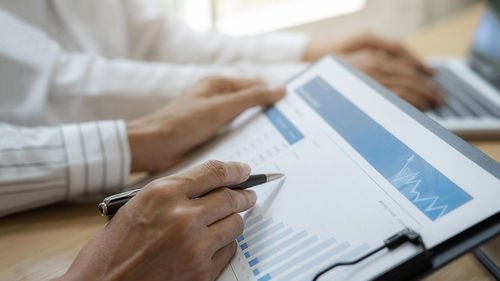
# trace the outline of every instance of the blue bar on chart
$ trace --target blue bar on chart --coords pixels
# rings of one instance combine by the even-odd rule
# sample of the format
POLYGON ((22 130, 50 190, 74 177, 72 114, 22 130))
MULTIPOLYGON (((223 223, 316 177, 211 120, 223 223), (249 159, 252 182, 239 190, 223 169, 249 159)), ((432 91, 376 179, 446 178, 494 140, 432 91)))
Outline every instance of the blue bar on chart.
POLYGON ((253 226, 256 223, 262 220, 262 215, 257 215, 257 216, 249 218, 245 223, 245 228, 249 228, 253 226))
POLYGON ((299 254, 293 258, 280 266, 274 269, 262 277, 258 279, 258 281, 267 280, 280 275, 286 271, 292 268, 299 266, 310 258, 316 255, 326 248, 334 244, 336 241, 333 237, 326 240, 303 252, 297 251, 296 250, 295 254, 299 254))
MULTIPOLYGON (((273 237, 271 237, 267 240, 263 241, 262 243, 254 247, 249 251, 245 254, 248 259, 251 255, 255 255, 261 252, 262 250, 267 249, 280 240, 282 240, 288 236, 289 235, 293 233, 293 229, 292 228, 288 228, 273 237)), ((291 243, 286 243, 283 245, 287 245, 291 243)), ((282 242, 287 242, 287 240, 286 240, 282 242)), ((305 235, 305 230, 304 232, 304 237, 305 235)), ((278 244, 276 247, 279 246, 278 244)), ((291 237, 294 238, 294 236, 291 237)))
POLYGON ((284 224, 283 223, 279 223, 275 225, 264 231, 263 231, 256 235, 252 238, 247 241, 247 242, 249 245, 253 245, 258 243, 267 237, 269 237, 274 233, 278 231, 283 228, 284 228, 284 224))
POLYGON ((348 242, 344 242, 340 244, 339 244, 332 249, 320 255, 299 267, 296 268, 292 271, 287 274, 283 277, 278 280, 288 280, 295 277, 299 276, 304 273, 320 264, 328 260, 332 257, 349 248, 350 244, 348 242))
POLYGON ((424 214, 433 221, 443 216, 473 199, 470 195, 452 181, 381 125, 369 116, 319 76, 317 76, 296 90, 297 94, 328 124, 403 195, 424 214))
POLYGON ((309 270, 324 262, 330 261, 338 255, 345 253, 339 259, 347 259, 352 256, 356 256, 370 248, 365 244, 353 249, 348 242, 337 243, 336 239, 332 237, 323 240, 313 235, 309 235, 306 231, 294 232, 292 228, 288 227, 282 222, 274 223, 272 219, 265 219, 261 216, 257 216, 252 228, 242 234, 238 240, 240 248, 244 250, 244 255, 253 274, 260 281, 265 281, 273 279, 285 280, 300 277, 305 274, 310 274, 309 270))
POLYGON ((270 106, 264 113, 268 119, 286 140, 290 145, 292 145, 304 138, 303 134, 298 130, 276 106, 270 106))
MULTIPOLYGON (((319 239, 315 236, 312 236, 289 249, 268 261, 259 266, 258 268, 253 270, 254 275, 256 276, 279 263, 287 259, 303 249, 308 247, 315 243, 319 239)), ((264 261, 267 257, 263 255, 259 255, 256 259, 259 264, 259 259, 264 261)))
MULTIPOLYGON (((262 215, 258 215, 258 216, 250 218, 245 222, 245 229, 252 227, 255 224, 262 220, 262 215)), ((239 236, 236 238, 237 242, 241 242, 244 238, 243 234, 239 236)))
POLYGON ((255 226, 254 227, 244 231, 245 232, 241 235, 246 238, 249 237, 265 228, 273 223, 273 219, 271 217, 263 222, 255 226))
MULTIPOLYGON (((244 240, 246 236, 247 237, 251 236, 254 234, 262 230, 273 223, 273 221, 271 218, 253 227, 248 230, 244 231, 244 233, 237 238, 237 241, 240 242, 244 240)), ((241 244, 240 245, 241 250, 245 250, 248 248, 248 244, 246 242, 241 244)))
MULTIPOLYGON (((286 277, 296 276, 321 263, 325 261, 331 260, 331 257, 335 255, 349 247, 349 243, 345 242, 344 243, 339 245, 339 246, 309 262, 309 263, 299 268, 292 272, 288 275, 279 280, 288 280, 286 277), (336 249, 340 247, 342 249, 336 249), (347 245, 344 244, 347 243, 347 245)), ((370 248, 369 244, 362 244, 338 258, 333 261, 330 261, 327 265, 339 262, 350 261, 362 255, 367 253, 370 248)), ((313 279, 317 272, 313 272, 313 273, 301 279, 301 281, 309 281, 313 279)))

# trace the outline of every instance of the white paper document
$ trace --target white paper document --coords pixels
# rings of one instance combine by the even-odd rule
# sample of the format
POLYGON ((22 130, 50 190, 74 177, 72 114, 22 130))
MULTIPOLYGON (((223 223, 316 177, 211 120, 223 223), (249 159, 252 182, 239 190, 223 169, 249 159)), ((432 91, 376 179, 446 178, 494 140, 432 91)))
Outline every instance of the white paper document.
MULTIPOLYGON (((192 156, 182 167, 190 166, 210 159, 241 161, 251 165, 253 173, 284 173, 286 178, 253 188, 259 196, 256 208, 244 214, 246 224, 245 231, 237 240, 238 250, 232 261, 218 279, 223 281, 270 280, 311 280, 318 271, 335 262, 352 260, 381 245, 385 239, 408 226, 421 234, 426 245, 430 248, 499 211, 500 181, 428 130, 333 59, 327 57, 287 84, 288 95, 282 101, 265 111, 246 118, 226 134, 192 156)), ((385 250, 356 265, 336 268, 324 276, 322 280, 366 280, 396 264, 417 251, 411 246, 405 245, 391 252, 385 250)))

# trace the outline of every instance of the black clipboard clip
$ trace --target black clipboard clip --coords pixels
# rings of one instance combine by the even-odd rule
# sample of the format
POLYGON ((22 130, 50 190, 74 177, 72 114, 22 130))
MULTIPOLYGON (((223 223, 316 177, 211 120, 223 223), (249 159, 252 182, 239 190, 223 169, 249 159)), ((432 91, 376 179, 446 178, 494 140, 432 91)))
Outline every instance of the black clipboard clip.
MULTIPOLYGON (((333 264, 329 266, 317 273, 313 279, 313 281, 317 281, 322 275, 339 266, 354 265, 379 252, 382 250, 387 248, 389 251, 397 248, 403 244, 408 242, 420 247, 420 252, 413 258, 419 258, 413 263, 413 269, 419 269, 423 266, 429 266, 430 262, 428 258, 428 252, 419 233, 415 231, 410 228, 403 229, 403 230, 384 240, 383 244, 377 248, 356 259, 351 261, 339 262, 333 264)), ((380 278, 374 279, 378 281, 391 280, 402 280, 399 275, 391 276, 393 275, 386 275, 380 278)), ((408 272, 403 269, 402 273, 406 275, 408 272)))

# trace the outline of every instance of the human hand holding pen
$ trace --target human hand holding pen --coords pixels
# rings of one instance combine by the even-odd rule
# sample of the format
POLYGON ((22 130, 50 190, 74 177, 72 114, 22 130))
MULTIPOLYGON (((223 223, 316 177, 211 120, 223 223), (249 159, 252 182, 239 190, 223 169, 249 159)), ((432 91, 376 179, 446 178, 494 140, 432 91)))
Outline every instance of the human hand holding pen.
MULTIPOLYGON (((99 212, 103 216, 113 217, 120 208, 131 200, 135 195, 139 193, 142 189, 134 189, 136 190, 131 190, 106 197, 98 206, 99 212)), ((250 175, 247 180, 241 183, 234 185, 224 187, 234 190, 251 188, 252 187, 282 178, 285 174, 277 173, 273 173, 271 174, 260 174, 250 175)), ((206 195, 204 194, 199 197, 206 195)))
POLYGON ((89 240, 73 263, 68 271, 59 280, 214 280, 230 260, 236 249, 235 239, 243 232, 244 222, 238 213, 253 207, 256 201, 255 192, 248 190, 233 190, 218 187, 238 184, 246 180, 250 174, 250 166, 235 162, 210 161, 186 171, 153 181, 118 211, 114 218, 89 240), (202 194, 207 194, 200 198, 192 199, 202 194))

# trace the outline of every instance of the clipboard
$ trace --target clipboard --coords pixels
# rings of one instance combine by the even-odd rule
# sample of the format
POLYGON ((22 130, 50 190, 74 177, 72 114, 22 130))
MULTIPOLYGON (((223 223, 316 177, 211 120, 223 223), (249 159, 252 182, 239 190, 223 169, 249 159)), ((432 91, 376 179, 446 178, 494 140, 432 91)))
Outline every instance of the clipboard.
MULTIPOLYGON (((425 250, 410 259, 401 261, 397 266, 388 269, 378 276, 376 276, 371 280, 378 281, 401 280, 417 280, 422 278, 447 264, 467 252, 500 234, 500 213, 498 213, 472 226, 466 230, 434 247, 425 250)), ((337 58, 331 57, 375 90, 382 96, 401 109, 429 130, 484 169, 500 180, 500 164, 462 139, 443 127, 420 111, 407 103, 373 80, 350 65, 337 58)))
MULTIPOLYGON (((497 213, 481 221, 476 222, 465 230, 430 248, 424 248, 416 254, 400 260, 390 268, 385 268, 384 271, 369 280, 407 280, 418 279, 443 266, 459 256, 500 233, 500 212, 497 213)), ((395 106, 426 129, 486 171, 497 179, 500 179, 500 164, 441 126, 421 112, 390 92, 370 78, 336 57, 329 57, 324 59, 332 60, 342 66, 348 73, 353 75, 390 103, 395 106)), ((278 120, 282 130, 292 133, 286 141, 291 145, 298 143, 305 137, 291 124, 287 123, 286 116, 280 115, 279 111, 271 109, 264 112, 268 115, 275 114, 268 119, 278 120)), ((221 145, 216 142, 198 151, 203 155, 204 151, 209 151, 221 145)), ((242 237, 237 240, 241 249, 246 251, 247 247, 246 239, 242 237)), ((291 83, 299 78, 311 68, 309 68, 287 81, 291 83)), ((249 258, 241 263, 255 262, 250 255, 246 252, 244 258, 249 258)), ((186 159, 186 168, 199 156, 195 155, 190 159, 186 159)), ((138 183, 142 185, 153 178, 149 178, 138 183)), ((130 187, 128 188, 137 188, 137 183, 130 187)), ((320 61, 310 67, 322 62, 320 61)), ((230 278, 225 280, 235 280, 230 278)), ((264 278, 259 280, 268 280, 264 278)))

